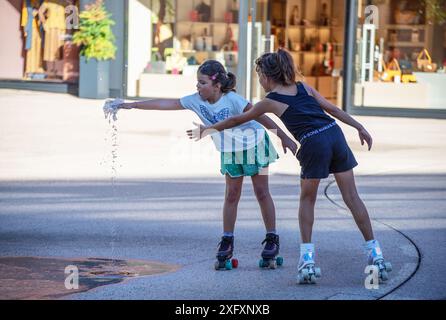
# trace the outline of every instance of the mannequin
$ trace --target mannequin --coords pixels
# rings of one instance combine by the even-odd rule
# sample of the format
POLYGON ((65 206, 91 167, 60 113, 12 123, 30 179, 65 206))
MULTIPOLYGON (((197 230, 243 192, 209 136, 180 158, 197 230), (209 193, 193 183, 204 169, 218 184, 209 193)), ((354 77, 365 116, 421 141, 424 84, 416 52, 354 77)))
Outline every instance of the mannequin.
POLYGON ((64 42, 65 28, 66 30, 65 19, 65 1, 59 0, 44 0, 39 10, 39 16, 45 31, 44 52, 43 59, 46 63, 48 75, 50 77, 55 77, 57 72, 56 69, 56 60, 60 60, 62 57, 61 52, 64 42))
POLYGON ((42 40, 42 36, 41 23, 38 16, 38 9, 41 3, 41 0, 23 0, 21 26, 23 27, 26 40, 25 48, 26 52, 25 71, 25 77, 29 77, 33 73, 43 73, 42 40))
POLYGON ((301 24, 300 21, 300 16, 299 9, 298 5, 295 5, 293 8, 289 23, 291 25, 296 26, 301 24))

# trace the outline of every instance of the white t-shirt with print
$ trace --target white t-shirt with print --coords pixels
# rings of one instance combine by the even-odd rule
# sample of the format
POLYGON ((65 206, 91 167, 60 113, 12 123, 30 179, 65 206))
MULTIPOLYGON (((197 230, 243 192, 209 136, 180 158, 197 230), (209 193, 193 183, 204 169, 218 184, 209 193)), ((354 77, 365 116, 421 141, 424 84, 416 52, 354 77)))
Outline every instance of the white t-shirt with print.
MULTIPOLYGON (((209 126, 233 116, 242 114, 249 102, 241 96, 232 91, 223 95, 216 103, 212 104, 202 99, 198 92, 194 94, 181 98, 180 102, 183 107, 196 113, 202 121, 204 125, 209 126)), ((223 132, 211 134, 211 136, 217 149, 222 152, 230 152, 246 150, 253 148, 264 139, 265 134, 265 130, 257 121, 250 121, 233 128, 228 129, 223 132)))

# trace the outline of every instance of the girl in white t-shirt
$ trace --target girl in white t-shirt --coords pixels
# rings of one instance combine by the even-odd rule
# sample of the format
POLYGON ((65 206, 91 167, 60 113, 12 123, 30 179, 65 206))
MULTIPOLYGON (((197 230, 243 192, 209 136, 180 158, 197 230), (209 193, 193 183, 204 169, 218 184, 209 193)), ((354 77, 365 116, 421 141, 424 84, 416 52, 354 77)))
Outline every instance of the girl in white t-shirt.
MULTIPOLYGON (((237 259, 232 259, 234 244, 234 230, 237 213, 237 208, 241 193, 243 180, 245 176, 251 177, 256 197, 260 206, 266 230, 265 244, 259 266, 274 268, 282 263, 282 258, 277 256, 279 252, 279 237, 276 231, 275 207, 269 191, 267 167, 278 158, 277 153, 262 125, 268 129, 274 130, 281 140, 284 151, 288 148, 295 154, 297 147, 296 143, 292 140, 267 116, 263 115, 259 118, 227 131, 211 136, 217 148, 221 153, 221 173, 226 177, 226 188, 223 211, 223 234, 217 254, 216 269, 231 269, 238 265, 237 259)), ((197 93, 178 99, 157 99, 127 103, 118 103, 116 107, 120 109, 167 110, 184 110, 188 109, 196 113, 205 125, 211 125, 235 115, 241 114, 252 108, 251 104, 241 96, 235 93, 236 79, 235 75, 226 71, 220 62, 213 60, 207 60, 199 68, 197 75, 197 93)))

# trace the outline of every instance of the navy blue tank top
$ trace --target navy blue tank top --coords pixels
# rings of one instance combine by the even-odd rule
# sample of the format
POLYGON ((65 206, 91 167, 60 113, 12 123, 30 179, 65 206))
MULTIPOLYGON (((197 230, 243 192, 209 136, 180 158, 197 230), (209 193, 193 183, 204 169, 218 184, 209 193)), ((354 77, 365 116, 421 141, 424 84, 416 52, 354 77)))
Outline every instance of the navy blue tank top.
POLYGON ((298 91, 296 96, 284 95, 273 92, 269 93, 266 97, 267 98, 283 103, 289 106, 281 116, 280 118, 287 128, 299 142, 305 134, 333 123, 335 120, 327 115, 314 97, 308 94, 305 88, 301 82, 296 83, 298 91))

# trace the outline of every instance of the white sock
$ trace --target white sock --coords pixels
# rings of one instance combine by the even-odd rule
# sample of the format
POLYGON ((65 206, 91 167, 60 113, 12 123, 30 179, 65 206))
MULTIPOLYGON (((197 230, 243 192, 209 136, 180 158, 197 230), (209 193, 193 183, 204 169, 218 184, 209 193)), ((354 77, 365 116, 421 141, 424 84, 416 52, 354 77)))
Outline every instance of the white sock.
POLYGON ((311 253, 311 257, 314 257, 315 247, 313 243, 301 243, 300 248, 300 257, 301 257, 307 253, 311 253))
POLYGON ((373 239, 368 241, 367 241, 365 245, 367 249, 372 249, 378 246, 379 248, 379 242, 377 240, 373 239))

